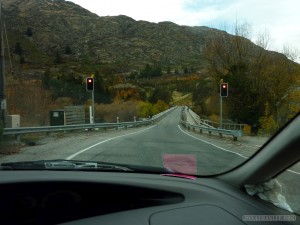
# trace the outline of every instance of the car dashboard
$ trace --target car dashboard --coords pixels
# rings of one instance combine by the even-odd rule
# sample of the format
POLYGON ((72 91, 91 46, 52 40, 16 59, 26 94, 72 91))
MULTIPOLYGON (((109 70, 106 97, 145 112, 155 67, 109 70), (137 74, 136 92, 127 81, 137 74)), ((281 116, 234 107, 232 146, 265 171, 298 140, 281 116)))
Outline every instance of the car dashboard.
MULTIPOLYGON (((104 172, 70 171, 0 171, 0 224, 85 224, 156 225, 170 224, 179 225, 185 224, 192 225, 229 224, 233 225, 244 224, 254 224, 246 218, 252 215, 285 215, 296 216, 254 197, 248 196, 245 191, 229 185, 216 178, 204 178, 188 179, 180 177, 172 177, 160 174, 148 174, 104 172)), ((276 224, 297 224, 298 216, 296 221, 286 221, 276 222, 276 224)), ((270 223, 261 220, 259 224, 270 223)))

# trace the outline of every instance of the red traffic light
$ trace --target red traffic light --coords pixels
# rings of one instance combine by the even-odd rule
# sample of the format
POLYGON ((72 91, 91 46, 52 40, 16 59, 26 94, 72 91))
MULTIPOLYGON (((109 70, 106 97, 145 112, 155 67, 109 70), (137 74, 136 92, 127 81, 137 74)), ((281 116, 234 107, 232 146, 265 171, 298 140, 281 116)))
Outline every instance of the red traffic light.
POLYGON ((86 80, 86 90, 89 91, 93 91, 94 89, 94 78, 90 77, 87 77, 86 80))
POLYGON ((228 97, 228 83, 221 83, 220 88, 220 96, 223 97, 228 97))

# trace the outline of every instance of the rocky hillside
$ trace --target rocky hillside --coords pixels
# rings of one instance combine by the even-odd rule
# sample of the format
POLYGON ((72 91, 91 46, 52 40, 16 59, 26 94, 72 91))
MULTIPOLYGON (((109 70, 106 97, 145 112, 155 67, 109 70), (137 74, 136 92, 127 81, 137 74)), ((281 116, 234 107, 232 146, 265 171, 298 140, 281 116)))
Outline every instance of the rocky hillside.
POLYGON ((15 54, 22 56, 20 63, 26 62, 28 67, 35 68, 40 68, 47 67, 55 62, 65 61, 75 67, 79 65, 119 64, 126 65, 122 72, 127 72, 133 69, 140 69, 147 63, 160 63, 165 68, 174 66, 202 68, 207 64, 204 59, 204 54, 203 50, 209 38, 221 34, 231 36, 227 33, 206 27, 196 27, 180 26, 170 22, 152 23, 144 21, 138 21, 126 16, 100 17, 71 2, 62 0, 3 0, 3 16, 7 30, 10 54, 15 53, 13 60, 18 63, 19 58, 15 54), (21 55, 16 50, 16 46, 18 42, 21 47, 21 55))
POLYGON ((144 21, 138 21, 126 16, 100 17, 71 2, 60 0, 3 0, 3 13, 8 33, 10 48, 13 52, 17 41, 21 43, 24 51, 25 60, 30 61, 35 61, 35 58, 54 57, 56 53, 64 54, 67 46, 72 53, 73 59, 88 61, 93 64, 123 62, 134 67, 142 65, 146 63, 157 62, 167 65, 183 64, 200 66, 203 65, 202 50, 209 35, 211 29, 207 27, 196 27, 180 26, 170 22, 152 23, 144 21), (29 29, 30 34, 26 33, 29 29))

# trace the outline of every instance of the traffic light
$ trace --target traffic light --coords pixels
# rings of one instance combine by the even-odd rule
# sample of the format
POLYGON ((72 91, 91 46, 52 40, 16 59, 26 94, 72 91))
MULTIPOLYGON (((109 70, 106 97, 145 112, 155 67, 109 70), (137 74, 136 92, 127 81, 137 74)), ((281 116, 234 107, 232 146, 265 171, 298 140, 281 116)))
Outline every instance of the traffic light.
POLYGON ((220 96, 223 97, 228 97, 228 83, 221 83, 220 86, 220 96))
POLYGON ((94 89, 94 78, 90 77, 87 77, 86 80, 86 90, 89 91, 93 91, 94 89))

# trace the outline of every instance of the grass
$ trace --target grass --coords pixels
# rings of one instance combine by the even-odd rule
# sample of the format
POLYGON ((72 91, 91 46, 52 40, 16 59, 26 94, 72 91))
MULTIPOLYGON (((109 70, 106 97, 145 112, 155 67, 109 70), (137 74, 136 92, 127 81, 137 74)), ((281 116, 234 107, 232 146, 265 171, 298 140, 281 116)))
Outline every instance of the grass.
POLYGON ((172 104, 181 105, 192 105, 193 101, 192 103, 192 95, 191 93, 185 94, 182 93, 177 91, 174 91, 172 95, 172 100, 173 98, 172 104))

